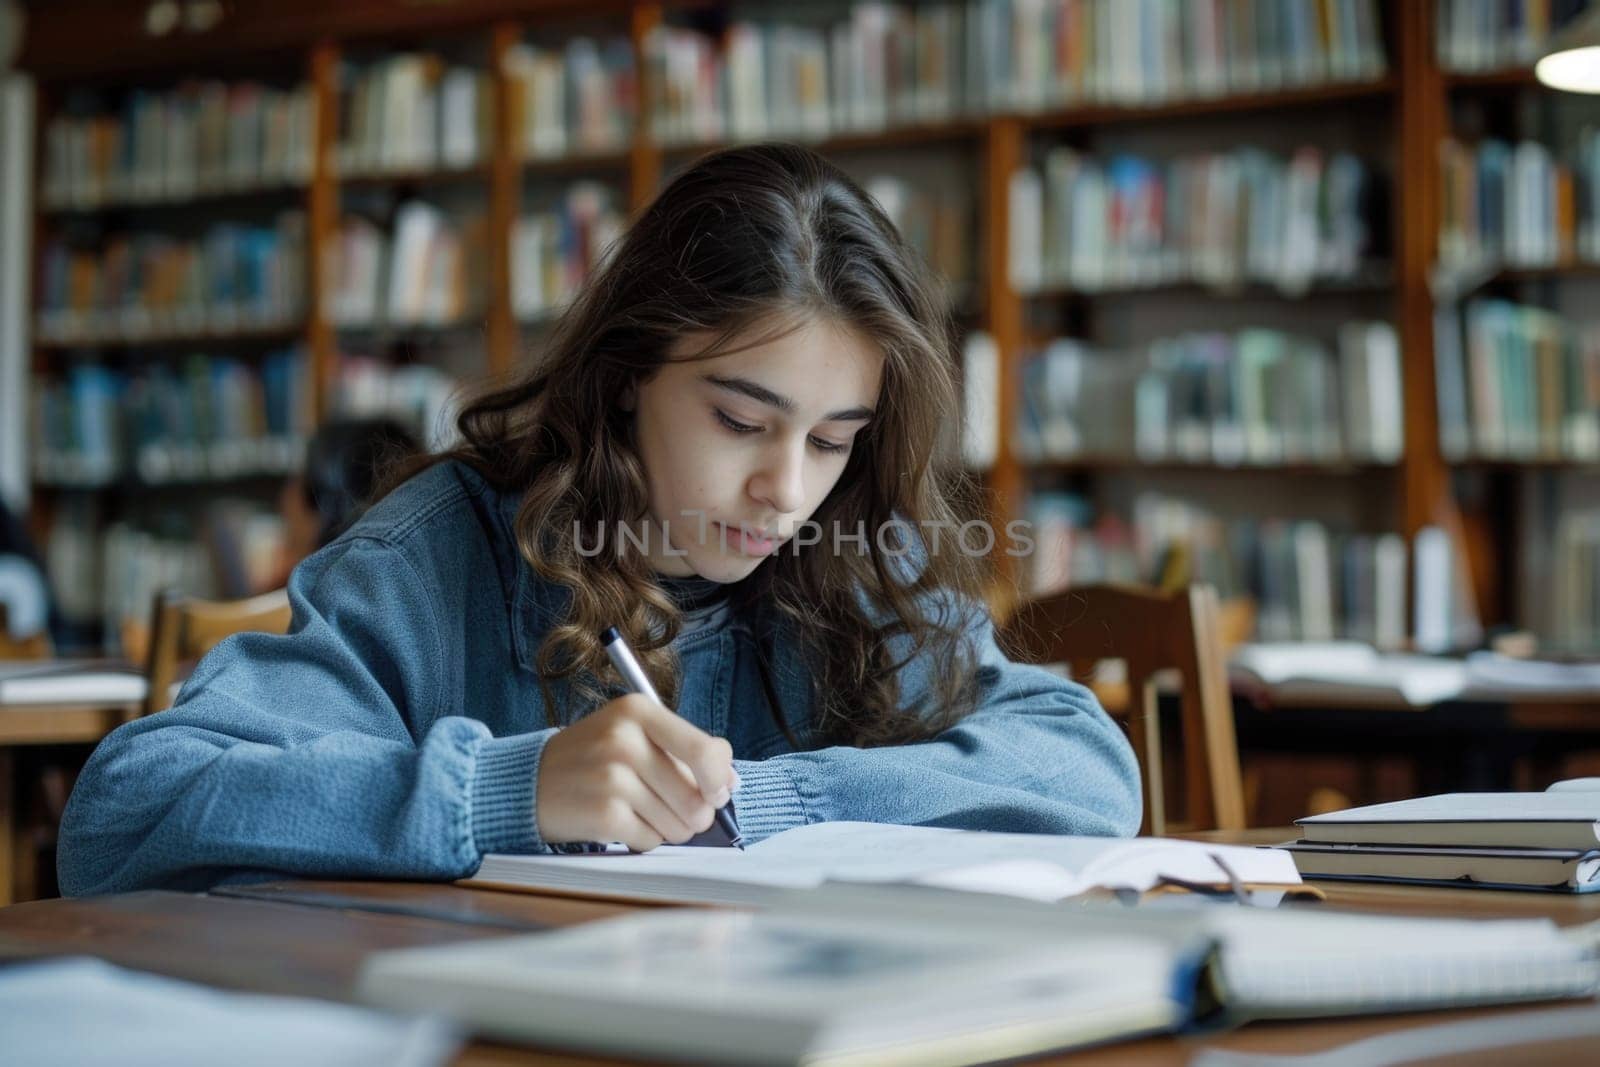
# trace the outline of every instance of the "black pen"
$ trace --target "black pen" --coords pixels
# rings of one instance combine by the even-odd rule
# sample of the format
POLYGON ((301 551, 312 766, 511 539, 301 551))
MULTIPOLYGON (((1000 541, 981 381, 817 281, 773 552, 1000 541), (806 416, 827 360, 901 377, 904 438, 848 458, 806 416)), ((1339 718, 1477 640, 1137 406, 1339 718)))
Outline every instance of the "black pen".
MULTIPOLYGON (((638 663, 618 628, 614 626, 606 629, 600 636, 601 642, 613 665, 633 692, 647 696, 659 704, 663 703, 660 699, 649 679, 638 663)), ((731 846, 743 850, 742 837, 735 820, 730 801, 716 811, 716 823, 727 837, 731 846)))

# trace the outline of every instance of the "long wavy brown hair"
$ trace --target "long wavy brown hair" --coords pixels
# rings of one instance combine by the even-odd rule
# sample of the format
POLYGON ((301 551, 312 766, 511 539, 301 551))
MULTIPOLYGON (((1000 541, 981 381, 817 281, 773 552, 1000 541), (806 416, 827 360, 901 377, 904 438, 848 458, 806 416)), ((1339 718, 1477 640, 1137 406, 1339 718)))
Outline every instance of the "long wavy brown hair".
MULTIPOLYGON (((446 457, 466 461, 501 490, 522 495, 516 526, 520 551, 537 574, 571 593, 566 616, 546 633, 536 659, 553 721, 569 722, 602 701, 615 678, 596 637, 608 625, 619 624, 668 706, 677 701, 679 666, 670 648, 682 618, 645 557, 634 548, 584 555, 578 538, 647 519, 647 487, 630 415, 615 403, 630 385, 649 379, 685 335, 705 333, 712 343, 688 358, 713 358, 819 316, 843 324, 878 347, 886 360, 874 419, 859 433, 843 474, 812 518, 825 531, 867 529, 866 550, 786 546, 737 586, 734 607, 758 621, 768 640, 799 641, 812 677, 812 729, 822 742, 870 746, 926 739, 972 710, 976 696, 973 648, 962 638, 988 576, 986 559, 951 549, 953 530, 946 530, 940 551, 898 556, 880 551, 876 532, 896 518, 884 540, 926 523, 958 524, 973 514, 977 494, 941 444, 960 415, 953 325, 938 283, 872 198, 838 167, 800 145, 762 144, 709 153, 674 178, 611 249, 597 273, 557 323, 545 349, 513 382, 493 384, 463 407, 457 423, 463 443, 446 457), (915 656, 931 671, 916 701, 902 694, 900 667, 915 656), (559 702, 550 683, 564 682, 559 702)), ((788 731, 764 655, 762 672, 776 721, 788 731)))

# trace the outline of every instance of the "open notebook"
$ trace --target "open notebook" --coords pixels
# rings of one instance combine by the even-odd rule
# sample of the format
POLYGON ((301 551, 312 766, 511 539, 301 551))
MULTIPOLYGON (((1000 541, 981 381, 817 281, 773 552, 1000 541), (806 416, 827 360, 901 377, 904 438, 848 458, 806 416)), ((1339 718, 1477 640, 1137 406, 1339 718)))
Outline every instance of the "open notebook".
POLYGON ((618 852, 571 855, 487 855, 476 875, 463 884, 636 900, 759 906, 786 890, 814 887, 829 881, 910 883, 1052 901, 1097 888, 1147 890, 1168 881, 1228 886, 1230 872, 1249 886, 1297 886, 1301 880, 1290 857, 1279 851, 1147 838, 1125 839, 1001 833, 843 821, 806 825, 777 834, 744 850, 665 846, 644 854, 618 852))
POLYGON ((360 996, 381 1007, 438 1012, 494 1037, 658 1060, 750 1064, 964 1064, 1009 1059, 1222 1018, 1285 1018, 1418 1009, 1593 995, 1600 986, 1593 932, 1563 933, 1547 920, 1498 922, 1410 919, 1219 906, 1156 911, 1085 902, 1073 908, 906 885, 837 885, 776 895, 767 911, 653 910, 537 935, 375 954, 363 966, 360 996))

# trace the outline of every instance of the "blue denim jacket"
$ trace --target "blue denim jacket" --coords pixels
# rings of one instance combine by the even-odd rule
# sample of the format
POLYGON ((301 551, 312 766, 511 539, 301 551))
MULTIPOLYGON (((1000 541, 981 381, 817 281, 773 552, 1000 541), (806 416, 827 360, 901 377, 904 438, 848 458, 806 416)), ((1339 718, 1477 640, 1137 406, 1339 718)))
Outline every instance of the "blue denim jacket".
MULTIPOLYGON (((78 781, 64 817, 59 846, 60 886, 74 895, 281 877, 452 879, 473 874, 486 852, 544 851, 534 812, 540 754, 551 736, 534 662, 541 638, 561 613, 566 591, 539 578, 518 554, 512 527, 519 501, 497 492, 470 469, 454 463, 435 466, 388 495, 345 535, 299 565, 288 584, 294 617, 289 635, 241 634, 223 641, 201 663, 170 710, 124 725, 101 742, 78 781)), ((1105 835, 1133 833, 1141 816, 1137 769, 1127 742, 1086 689, 1038 668, 1009 663, 995 645, 988 616, 974 611, 972 636, 980 649, 981 706, 934 740, 892 748, 818 747, 809 728, 811 701, 799 649, 781 640, 771 650, 771 677, 800 749, 790 743, 768 709, 749 627, 708 628, 680 635, 675 645, 682 671, 678 713, 731 742, 742 784, 734 796, 741 828, 750 842, 803 823, 844 819, 1016 831, 1105 835)), ((919 664, 913 660, 901 682, 906 701, 918 693, 919 664)))

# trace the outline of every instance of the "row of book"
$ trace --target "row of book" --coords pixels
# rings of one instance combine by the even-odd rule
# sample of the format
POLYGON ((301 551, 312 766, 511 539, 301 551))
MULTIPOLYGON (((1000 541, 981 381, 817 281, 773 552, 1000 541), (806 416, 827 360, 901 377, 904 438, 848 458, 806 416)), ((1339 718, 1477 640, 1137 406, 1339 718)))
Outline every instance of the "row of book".
POLYGON ((1435 313, 1436 371, 1441 449, 1447 458, 1600 460, 1600 323, 1575 324, 1549 309, 1481 298, 1459 308, 1442 304, 1435 313))
POLYGON ((1590 127, 1582 130, 1566 162, 1546 145, 1530 139, 1513 144, 1490 138, 1471 145, 1447 139, 1441 147, 1441 221, 1439 259, 1444 268, 1482 263, 1517 268, 1551 267, 1576 259, 1600 262, 1600 130, 1590 127))
POLYGON ((307 360, 302 349, 288 349, 249 362, 196 354, 176 366, 157 362, 125 372, 93 364, 74 364, 58 379, 39 378, 32 393, 35 473, 40 483, 87 488, 126 479, 145 484, 210 481, 289 472, 297 468, 311 413, 307 360))
POLYGON ((479 212, 456 218, 435 205, 419 200, 406 200, 395 211, 391 230, 364 216, 351 215, 342 220, 334 241, 327 296, 329 317, 337 326, 355 328, 461 324, 483 314, 486 290, 487 252, 486 221, 479 212))
POLYGON ((1090 103, 1133 105, 1378 78, 1386 71, 1382 27, 1374 0, 1284 0, 1279 4, 1232 0, 971 0, 963 4, 906 5, 872 2, 856 4, 838 21, 736 22, 720 40, 672 24, 655 28, 646 44, 646 61, 658 91, 652 105, 652 132, 664 143, 771 137, 811 137, 946 120, 957 116, 1090 103))
POLYGON ((1368 266, 1379 212, 1377 183, 1367 166, 1353 155, 1303 147, 1287 158, 1252 148, 1159 161, 1126 154, 1102 159, 1064 146, 1051 149, 1040 167, 1020 169, 1010 177, 1010 276, 1024 293, 1057 286, 1090 291, 1190 282, 1224 288, 1259 282, 1296 294, 1318 281, 1356 279, 1368 266))
POLYGON ((46 207, 86 209, 118 204, 184 200, 207 195, 303 184, 311 178, 316 116, 313 92, 308 84, 282 89, 254 82, 188 82, 168 91, 134 91, 127 94, 119 109, 82 114, 69 111, 50 120, 45 129, 41 199, 46 207))
POLYGON ((203 598, 235 598, 262 592, 281 580, 286 537, 282 519, 263 502, 227 497, 210 501, 194 515, 178 523, 119 521, 108 524, 97 502, 82 496, 65 501, 45 543, 46 563, 57 605, 66 620, 76 625, 104 624, 106 654, 121 654, 120 633, 125 626, 141 627, 148 623, 155 595, 168 589, 203 598))
POLYGON ((1144 104, 1381 78, 1386 69, 1382 20, 1375 0, 1181 0, 976 0, 968 6, 968 85, 974 100, 990 106, 1033 107, 1089 102, 1144 104))
POLYGON ((639 85, 633 45, 628 38, 620 37, 598 42, 582 35, 569 40, 560 48, 542 48, 526 43, 513 46, 506 54, 504 65, 513 112, 511 124, 519 158, 538 159, 619 152, 630 146, 639 109, 639 85))
POLYGON ((470 66, 448 63, 434 53, 396 53, 368 63, 343 63, 339 80, 339 140, 336 158, 341 175, 426 172, 441 169, 463 169, 485 161, 492 138, 493 97, 487 71, 470 66))
POLYGON ((1548 634, 1543 635, 1552 647, 1589 656, 1600 643, 1600 509, 1588 507, 1567 509, 1557 522, 1550 560, 1550 584, 1548 600, 1548 634))
POLYGON ((62 239, 51 240, 42 251, 37 336, 48 342, 90 343, 132 338, 198 334, 290 325, 303 316, 306 285, 306 239, 304 214, 293 210, 280 214, 274 227, 218 223, 196 239, 153 233, 114 234, 96 248, 82 249, 62 239))
POLYGON ((1537 59, 1551 35, 1588 6, 1589 0, 1436 0, 1436 49, 1440 66, 1448 71, 1467 73, 1530 65, 1537 59))
POLYGON ((1436 654, 1475 647, 1483 635, 1464 555, 1443 527, 1423 527, 1408 544, 1399 534, 1364 532, 1309 519, 1292 519, 1255 514, 1224 516, 1202 503, 1151 490, 1136 496, 1126 519, 1074 492, 1046 491, 1030 495, 1027 512, 1035 548, 1025 577, 1040 595, 1098 582, 1210 583, 1224 600, 1249 599, 1255 607, 1253 640, 1266 642, 1353 639, 1384 649, 1411 648, 1436 654))
POLYGON ((510 266, 513 312, 520 321, 534 321, 556 313, 576 296, 586 280, 599 264, 603 255, 622 234, 626 221, 610 188, 597 182, 581 182, 569 187, 552 210, 525 214, 515 221, 510 243, 510 266))
POLYGON ((976 224, 974 198, 964 187, 935 186, 889 174, 879 174, 868 178, 862 185, 881 207, 904 239, 938 275, 958 291, 965 291, 980 281, 975 275, 976 224))
POLYGON ((853 5, 845 17, 830 24, 803 24, 796 22, 734 23, 721 40, 671 24, 656 27, 646 40, 645 60, 652 84, 651 131, 659 143, 673 144, 773 137, 816 139, 833 134, 952 119, 968 110, 962 94, 960 48, 963 14, 958 4, 935 4, 914 8, 873 2, 853 5))
POLYGON ((342 357, 330 399, 330 410, 335 416, 356 418, 390 417, 409 427, 430 452, 451 448, 459 440, 454 423, 460 400, 460 383, 438 367, 414 363, 397 366, 373 357, 347 354, 342 357))
MULTIPOLYGON (((479 313, 483 305, 483 219, 477 215, 458 221, 433 204, 411 199, 397 209, 392 236, 371 220, 357 216, 346 218, 337 235, 329 307, 334 322, 344 327, 459 323, 479 313)), ((626 220, 613 189, 600 182, 580 181, 569 186, 550 210, 528 212, 515 221, 510 239, 510 272, 513 312, 520 321, 535 321, 553 314, 570 301, 624 231, 626 220)), ((952 190, 929 190, 892 176, 870 178, 866 186, 910 243, 946 278, 970 283, 973 241, 970 198, 952 190)))
POLYGON ((1074 339, 1057 339, 1024 361, 1018 422, 1013 431, 1013 450, 1026 462, 1135 459, 1225 466, 1357 462, 1394 463, 1403 451, 1400 353, 1391 323, 1351 321, 1340 328, 1336 353, 1317 340, 1265 328, 1187 334, 1163 339, 1138 352, 1103 350, 1074 339))

